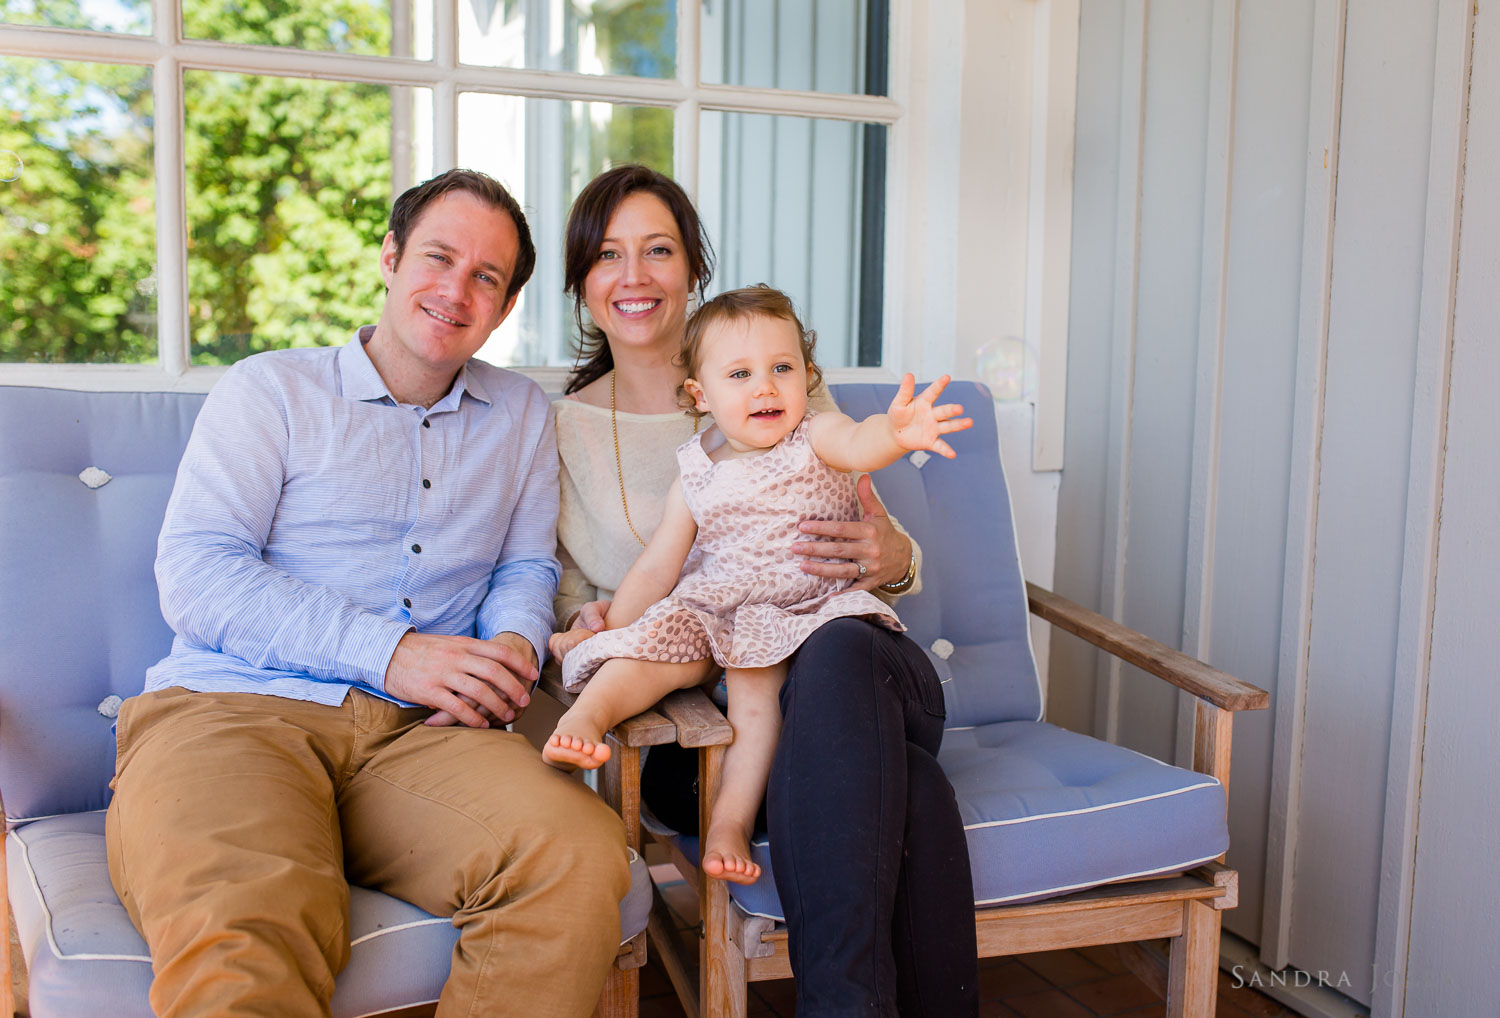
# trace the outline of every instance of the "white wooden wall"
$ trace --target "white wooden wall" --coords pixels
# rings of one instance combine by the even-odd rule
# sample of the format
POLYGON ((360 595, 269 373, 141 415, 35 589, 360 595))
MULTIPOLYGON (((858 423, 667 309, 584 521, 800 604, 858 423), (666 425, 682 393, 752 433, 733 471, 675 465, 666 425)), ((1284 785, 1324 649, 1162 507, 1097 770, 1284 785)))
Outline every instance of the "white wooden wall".
MULTIPOLYGON (((1065 464, 1059 508, 1056 583, 1061 591, 1272 691, 1273 710, 1236 720, 1230 862, 1242 871, 1241 904, 1225 927, 1259 946, 1267 964, 1348 975, 1345 992, 1383 1015, 1496 1014, 1491 969, 1500 947, 1482 874, 1500 848, 1500 810, 1487 790, 1499 763, 1500 673, 1492 637, 1500 592, 1500 350, 1500 24, 1500 8, 1467 0, 1099 0, 1082 5, 1065 464)), ((1113 669, 1072 640, 1052 643, 1051 720, 1180 760, 1190 734, 1172 692, 1130 669, 1113 669)))

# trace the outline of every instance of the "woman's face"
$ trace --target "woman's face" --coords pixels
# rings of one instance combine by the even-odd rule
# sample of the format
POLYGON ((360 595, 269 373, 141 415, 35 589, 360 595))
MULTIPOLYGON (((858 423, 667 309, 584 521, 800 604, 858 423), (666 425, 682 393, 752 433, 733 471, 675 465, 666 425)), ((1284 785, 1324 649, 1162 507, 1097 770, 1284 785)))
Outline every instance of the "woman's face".
POLYGON ((675 355, 684 333, 688 295, 692 284, 680 231, 669 207, 653 194, 643 191, 630 194, 618 205, 609 222, 594 263, 584 281, 583 297, 594 323, 603 331, 613 352, 625 347, 668 350, 675 355))

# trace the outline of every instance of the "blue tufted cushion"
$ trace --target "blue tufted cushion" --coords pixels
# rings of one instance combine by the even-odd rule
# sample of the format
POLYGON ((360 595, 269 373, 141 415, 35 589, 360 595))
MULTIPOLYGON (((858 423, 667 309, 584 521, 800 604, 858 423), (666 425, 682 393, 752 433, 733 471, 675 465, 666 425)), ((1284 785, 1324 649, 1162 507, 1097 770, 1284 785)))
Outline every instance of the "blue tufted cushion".
MULTIPOLYGON (((103 812, 90 812, 37 821, 11 833, 7 847, 16 928, 29 971, 29 1009, 33 1018, 107 1014, 113 1018, 149 1018, 150 962, 145 944, 112 890, 107 870, 103 812)), ((351 886, 350 911, 351 956, 335 987, 332 1012, 336 1018, 377 1014, 437 1000, 448 973, 452 950, 458 935, 448 919, 435 917, 394 897, 351 886)), ((626 940, 645 929, 651 904, 649 877, 644 861, 631 851, 632 887, 622 907, 622 930, 626 940)))
POLYGON ((13 593, 0 620, 0 768, 0 784, 8 817, 14 819, 104 808, 114 764, 112 720, 99 714, 97 707, 110 694, 125 698, 140 693, 146 669, 170 651, 172 633, 161 617, 153 571, 157 537, 180 457, 204 396, 166 393, 91 393, 0 386, 0 534, 0 582, 13 593), (77 474, 93 465, 114 477, 97 490, 86 487, 77 474))
MULTIPOLYGON (((17 827, 7 841, 11 898, 30 973, 32 1015, 150 1015, 145 996, 151 975, 145 947, 109 884, 102 831, 115 755, 113 721, 98 709, 107 697, 139 694, 146 669, 170 651, 172 634, 161 616, 154 572, 157 537, 180 457, 204 398, 199 394, 87 392, 0 386, 0 585, 11 594, 0 621, 0 780, 8 824, 17 827), (77 475, 95 466, 113 478, 92 490, 77 475)), ((335 989, 335 1015, 367 1014, 434 999, 447 974, 455 934, 449 923, 384 894, 352 887, 351 916, 355 950, 335 989)), ((622 928, 632 937, 645 927, 650 903, 649 873, 638 857, 632 860, 632 887, 621 907, 622 928)))
MULTIPOLYGON (((936 455, 912 453, 873 475, 885 506, 921 544, 924 563, 921 592, 901 599, 896 608, 911 637, 928 652, 944 683, 948 725, 963 725, 1011 720, 1039 720, 1042 715, 1041 689, 1031 648, 1028 611, 1008 493, 999 457, 998 435, 991 394, 976 382, 952 382, 941 400, 963 404, 975 427, 946 437, 958 456, 952 461, 936 455), (931 650, 940 638, 953 648, 945 659, 931 650)), ((896 389, 894 385, 846 384, 830 389, 842 409, 857 420, 886 410, 896 389)))
MULTIPOLYGON (((1213 778, 1041 722, 1042 700, 1030 644, 1027 604, 990 394, 976 383, 954 382, 942 400, 963 403, 975 427, 948 437, 959 458, 905 457, 875 475, 885 505, 923 546, 923 592, 900 600, 898 612, 943 679, 948 717, 939 761, 953 784, 967 833, 977 907, 1043 898, 1115 880, 1185 869, 1224 853, 1228 839, 1224 791, 1213 778)), ((765 870, 754 886, 730 885, 730 895, 746 912, 779 920, 784 918, 775 888, 768 842, 763 835, 752 843, 752 856, 765 870)), ((886 410, 896 386, 860 384, 832 387, 836 402, 856 420, 886 410)), ((697 860, 698 839, 680 838, 685 856, 697 860)))

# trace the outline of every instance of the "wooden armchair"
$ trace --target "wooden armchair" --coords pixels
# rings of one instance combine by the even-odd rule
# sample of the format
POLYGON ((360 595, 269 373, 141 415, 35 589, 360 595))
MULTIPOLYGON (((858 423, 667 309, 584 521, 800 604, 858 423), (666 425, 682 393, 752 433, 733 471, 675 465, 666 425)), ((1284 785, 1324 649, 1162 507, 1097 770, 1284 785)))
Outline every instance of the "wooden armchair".
MULTIPOLYGON (((902 460, 876 478, 887 505, 924 546, 924 592, 897 606, 919 644, 929 647, 947 692, 950 725, 939 760, 953 779, 968 833, 974 871, 979 955, 989 957, 1093 945, 1119 945, 1124 962, 1162 995, 1173 1018, 1209 1018, 1214 1014, 1221 910, 1237 905, 1237 874, 1222 864, 1228 841, 1226 810, 1233 711, 1266 708, 1267 693, 1021 579, 988 392, 957 382, 944 397, 964 402, 977 421, 974 430, 951 437, 958 460, 902 460), (1029 612, 1198 697, 1192 771, 1041 723, 1041 701, 1029 644, 1029 612), (1029 798, 1063 803, 1036 816, 1003 814, 966 775, 981 769, 990 780, 1023 755, 1032 774, 1040 758, 1057 776, 1056 786, 1014 789, 1029 798), (1047 873, 1006 871, 1004 858, 1050 859, 1047 873), (1170 943, 1166 957, 1139 942, 1163 939, 1170 943), (1180 823, 1172 838, 1159 836, 1180 823)), ((756 848, 765 876, 750 890, 708 878, 698 871, 692 839, 662 838, 681 873, 698 887, 703 930, 696 987, 675 952, 670 930, 654 911, 649 933, 690 1017, 739 1018, 746 1013, 747 982, 791 977, 785 925, 764 916, 779 913, 766 850, 756 848)), ((682 745, 699 745, 700 830, 705 829, 721 779, 727 723, 695 703, 690 724, 679 725, 682 745)), ((840 404, 856 418, 885 408, 890 386, 852 385, 834 389, 840 404)))

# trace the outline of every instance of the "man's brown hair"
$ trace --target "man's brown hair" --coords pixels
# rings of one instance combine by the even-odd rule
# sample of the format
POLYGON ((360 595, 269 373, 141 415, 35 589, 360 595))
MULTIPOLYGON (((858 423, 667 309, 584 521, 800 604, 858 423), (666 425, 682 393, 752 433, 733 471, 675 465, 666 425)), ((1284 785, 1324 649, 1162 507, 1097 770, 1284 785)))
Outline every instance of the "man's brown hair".
POLYGON ((519 205, 506 188, 490 176, 477 171, 455 168, 407 190, 394 202, 388 228, 393 235, 396 266, 400 261, 407 241, 413 228, 429 205, 444 195, 457 191, 467 192, 490 206, 505 211, 513 220, 519 239, 519 248, 516 263, 512 268, 505 295, 507 302, 518 293, 534 271, 536 254, 528 224, 519 205))

